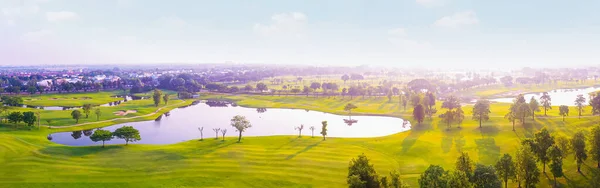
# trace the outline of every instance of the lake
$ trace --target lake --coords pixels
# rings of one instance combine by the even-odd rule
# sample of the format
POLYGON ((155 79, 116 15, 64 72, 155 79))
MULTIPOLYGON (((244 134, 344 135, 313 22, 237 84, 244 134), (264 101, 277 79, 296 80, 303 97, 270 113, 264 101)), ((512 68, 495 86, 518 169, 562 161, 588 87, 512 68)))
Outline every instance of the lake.
MULTIPOLYGON (((551 104, 554 106, 566 105, 567 106, 575 106, 574 102, 577 96, 581 94, 586 98, 586 106, 589 101, 589 93, 600 90, 594 86, 589 88, 571 89, 561 89, 553 90, 548 92, 551 98, 551 104)), ((524 95, 524 97, 528 103, 530 101, 531 97, 535 97, 539 103, 539 98, 543 95, 543 91, 539 93, 529 93, 524 95)), ((497 98, 495 99, 490 99, 490 101, 497 102, 508 103, 512 103, 514 98, 497 98)))
MULTIPOLYGON (((132 126, 140 131, 142 140, 135 143, 150 144, 170 144, 195 139, 200 139, 199 127, 204 127, 203 134, 205 139, 215 139, 214 128, 227 129, 226 139, 231 140, 237 139, 238 134, 230 124, 230 119, 236 115, 244 115, 253 125, 242 134, 245 136, 299 135, 294 128, 303 124, 302 136, 307 137, 311 136, 310 126, 315 126, 314 135, 320 137, 321 121, 328 121, 328 137, 377 137, 389 135, 408 130, 410 129, 410 122, 406 121, 407 125, 402 125, 405 121, 399 118, 379 116, 354 116, 350 118, 357 123, 348 124, 349 116, 338 115, 314 111, 309 111, 301 109, 249 108, 232 105, 225 103, 201 103, 187 107, 175 109, 153 121, 145 121, 120 124, 102 128, 101 129, 113 131, 123 126, 132 126)), ((87 130, 83 131, 53 133, 50 136, 53 142, 66 145, 76 146, 101 145, 101 141, 96 143, 90 140, 89 136, 95 130, 87 130)), ((105 144, 125 144, 124 140, 114 138, 105 144)))

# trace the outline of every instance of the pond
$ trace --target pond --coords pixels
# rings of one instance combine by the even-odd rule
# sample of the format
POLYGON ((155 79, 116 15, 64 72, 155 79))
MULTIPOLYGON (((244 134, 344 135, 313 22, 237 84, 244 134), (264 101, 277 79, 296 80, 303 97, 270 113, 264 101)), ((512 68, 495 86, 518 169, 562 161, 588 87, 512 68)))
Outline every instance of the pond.
MULTIPOLYGON (((170 144, 195 139, 200 139, 199 127, 203 127, 203 133, 204 139, 215 139, 214 128, 227 129, 226 139, 232 140, 237 138, 238 133, 230 125, 230 119, 236 115, 243 115, 251 122, 252 127, 242 134, 245 136, 298 135, 298 131, 293 128, 303 124, 302 136, 310 138, 311 134, 310 126, 314 126, 314 137, 320 137, 321 121, 328 121, 328 137, 376 137, 390 135, 410 129, 410 123, 399 118, 378 116, 352 116, 350 121, 348 116, 344 116, 300 109, 247 108, 223 103, 200 103, 189 107, 175 109, 153 121, 148 121, 127 123, 101 128, 112 131, 123 126, 132 126, 140 131, 142 140, 135 143, 152 144, 170 144)), ((49 137, 53 142, 61 144, 74 146, 101 145, 101 142, 95 143, 89 137, 95 130, 87 130, 83 131, 52 133, 49 137)), ((106 144, 125 144, 124 140, 114 138, 106 144)))
MULTIPOLYGON (((590 88, 570 89, 561 89, 553 90, 548 92, 551 98, 551 104, 554 106, 566 105, 567 106, 575 106, 574 102, 578 94, 579 95, 583 95, 586 99, 586 105, 589 100, 589 95, 587 94, 600 90, 596 87, 588 87, 590 88)), ((531 97, 535 97, 539 102, 539 98, 542 96, 543 92, 538 93, 530 93, 523 95, 528 103, 531 97)), ((506 103, 512 103, 514 98, 498 98, 494 99, 490 99, 490 101, 506 103)))

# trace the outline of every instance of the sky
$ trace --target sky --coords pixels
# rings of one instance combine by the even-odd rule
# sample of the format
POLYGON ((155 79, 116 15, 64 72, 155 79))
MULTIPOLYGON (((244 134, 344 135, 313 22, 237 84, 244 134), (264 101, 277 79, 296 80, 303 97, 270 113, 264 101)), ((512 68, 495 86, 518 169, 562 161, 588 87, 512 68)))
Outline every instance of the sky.
POLYGON ((0 65, 91 64, 188 63, 248 63, 313 65, 317 66, 370 65, 397 67, 480 68, 555 67, 568 67, 583 65, 597 65, 600 61, 600 0, 504 0, 500 1, 482 0, 257 0, 250 1, 244 0, 75 0, 0 0, 0 65))

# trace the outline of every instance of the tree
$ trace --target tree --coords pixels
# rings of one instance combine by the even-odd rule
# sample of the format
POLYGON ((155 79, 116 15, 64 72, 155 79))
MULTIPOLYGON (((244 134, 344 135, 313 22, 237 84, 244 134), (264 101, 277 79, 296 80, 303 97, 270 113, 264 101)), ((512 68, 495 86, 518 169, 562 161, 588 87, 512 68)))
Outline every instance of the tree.
POLYGON ((309 128, 311 131, 311 137, 314 138, 314 132, 315 128, 316 127, 312 126, 309 128))
POLYGON ((516 178, 516 168, 511 156, 508 154, 504 154, 500 160, 496 163, 495 168, 497 172, 500 177, 504 182, 506 188, 508 187, 507 184, 509 179, 511 179, 515 180, 516 178))
POLYGON ((97 117, 97 121, 98 121, 102 113, 103 112, 99 109, 101 108, 96 108, 94 112, 97 117))
POLYGON ((9 115, 7 117, 8 122, 15 124, 17 124, 21 122, 22 120, 23 122, 23 115, 22 113, 17 111, 18 112, 13 112, 9 113, 9 115))
POLYGON ((418 179, 419 185, 420 187, 425 188, 430 188, 447 187, 447 182, 444 177, 446 173, 444 169, 440 166, 436 165, 430 165, 420 176, 419 181, 418 179))
POLYGON ((32 112, 23 112, 23 122, 25 122, 28 126, 32 126, 36 121, 37 119, 34 113, 32 112))
POLYGON ((255 89, 250 85, 248 83, 244 88, 244 90, 247 92, 249 92, 255 89))
POLYGON ((510 107, 508 112, 505 116, 505 118, 512 122, 513 127, 513 131, 515 131, 515 122, 517 118, 517 109, 519 104, 518 104, 515 102, 512 103, 510 107))
POLYGON ((91 112, 92 105, 90 104, 84 104, 82 107, 82 109, 86 116, 86 120, 89 116, 89 115, 91 112))
POLYGON ((94 132, 90 137, 91 140, 95 142, 102 141, 102 146, 104 149, 105 145, 105 141, 109 141, 113 138, 113 134, 110 131, 106 130, 99 129, 95 131, 94 132))
POLYGON ((160 90, 156 89, 155 89, 153 93, 153 99, 155 107, 159 107, 158 106, 160 103, 161 98, 162 94, 162 92, 160 90))
POLYGON ((120 139, 124 139, 126 141, 126 145, 128 145, 129 142, 135 142, 141 140, 141 138, 138 130, 134 128, 131 126, 123 126, 123 127, 116 129, 114 133, 112 134, 116 137, 120 139))
POLYGON ((578 110, 579 118, 581 118, 582 112, 585 110, 583 109, 585 106, 586 98, 581 94, 579 95, 577 95, 577 97, 575 101, 575 105, 577 106, 578 110))
POLYGON ((403 188, 408 187, 403 183, 400 178, 400 174, 395 170, 394 170, 390 172, 390 180, 391 178, 390 187, 393 188, 403 188))
POLYGON ((252 126, 251 123, 247 120, 245 116, 237 115, 231 119, 231 126, 235 128, 238 133, 239 131, 238 143, 241 142, 242 132, 243 132, 249 128, 253 127, 252 126))
POLYGON ((346 74, 345 74, 340 78, 344 81, 344 85, 347 83, 345 82, 351 78, 346 74))
POLYGON ((491 113, 490 108, 490 103, 488 100, 484 99, 480 100, 478 100, 473 107, 473 120, 477 120, 479 121, 480 129, 482 126, 482 121, 488 121, 489 119, 489 114, 491 113))
POLYGON ((267 91, 268 89, 267 85, 263 83, 257 83, 256 85, 256 89, 261 92, 267 91))
POLYGON ((540 173, 538 168, 534 159, 534 154, 529 144, 524 144, 517 150, 516 157, 516 173, 520 188, 521 183, 524 183, 525 188, 530 188, 534 187, 539 181, 539 177, 540 173))
POLYGON ((552 109, 551 104, 551 98, 549 94, 547 93, 549 92, 544 92, 542 96, 540 98, 541 103, 543 108, 544 108, 544 113, 545 117, 547 115, 547 111, 548 109, 552 109))
POLYGON ((518 107, 517 111, 517 115, 518 119, 522 122, 522 125, 524 125, 526 120, 526 117, 532 114, 531 110, 528 104, 526 103, 521 103, 518 107))
POLYGON ((454 110, 461 107, 460 102, 455 96, 451 95, 452 96, 447 97, 442 104, 442 108, 446 108, 447 110, 447 112, 442 116, 445 121, 447 122, 447 125, 450 129, 450 125, 452 121, 457 119, 459 118, 455 118, 455 112, 454 110))
POLYGON ((555 145, 561 150, 563 154, 563 158, 567 156, 572 150, 571 144, 568 138, 562 135, 559 135, 555 137, 555 145))
POLYGON ((316 93, 317 95, 316 90, 321 88, 321 84, 318 82, 312 82, 310 86, 310 87, 314 92, 315 90, 315 95, 316 93))
POLYGON ((218 140, 218 136, 220 129, 221 128, 213 128, 213 131, 215 131, 216 136, 215 140, 218 140))
POLYGON ((197 129, 199 130, 201 134, 201 138, 200 141, 203 141, 203 128, 205 127, 202 127, 197 129))
POLYGON ((556 146, 554 145, 549 148, 548 149, 547 154, 550 161, 551 162, 549 166, 550 166, 551 173, 553 174, 555 185, 557 188, 557 183, 556 178, 564 176, 564 175, 562 167, 562 155, 563 157, 562 151, 556 146))
POLYGON ((502 184, 493 166, 489 166, 478 164, 477 164, 473 173, 472 182, 473 182, 475 186, 473 187, 478 188, 501 188, 502 184))
POLYGON ((369 164, 369 159, 363 154, 362 154, 357 157, 359 158, 354 158, 350 161, 348 169, 348 176, 347 176, 349 185, 351 182, 351 177, 354 176, 358 176, 361 182, 364 182, 365 187, 373 188, 374 187, 379 187, 380 184, 377 172, 375 170, 372 164, 369 164))
POLYGON ((590 106, 592 106, 592 115, 600 115, 600 94, 596 94, 590 101, 590 106))
POLYGON ((597 162, 597 168, 600 168, 600 126, 593 127, 590 135, 590 147, 591 147, 589 151, 592 158, 594 160, 597 162))
POLYGON ((323 140, 326 140, 327 132, 327 121, 322 121, 322 129, 320 133, 323 137, 323 140))
POLYGON ((568 106, 564 105, 561 105, 559 108, 559 115, 563 116, 563 123, 565 119, 565 116, 568 116, 569 110, 568 106))
POLYGON ((461 107, 457 108, 454 114, 454 118, 457 122, 459 129, 464 119, 464 112, 461 107))
POLYGON ((535 112, 539 112, 540 110, 540 105, 538 101, 532 96, 530 100, 529 105, 532 117, 532 120, 535 120, 535 112))
POLYGON ((452 188, 469 188, 473 187, 472 183, 469 181, 469 177, 462 171, 456 170, 454 172, 448 173, 450 172, 445 172, 444 176, 444 180, 448 181, 447 182, 447 187, 452 188))
POLYGON ((366 188, 366 182, 361 180, 359 176, 358 175, 355 175, 348 177, 347 182, 349 184, 349 188, 366 188))
POLYGON ((349 103, 346 105, 345 104, 344 111, 348 111, 349 113, 349 114, 351 120, 351 112, 352 110, 357 108, 357 106, 353 105, 355 104, 349 103))
POLYGON ((543 171, 545 174, 546 170, 545 172, 546 163, 551 159, 549 159, 547 154, 548 148, 550 148, 553 144, 554 146, 554 139, 550 134, 548 130, 544 127, 538 132, 534 134, 534 136, 532 150, 536 155, 537 156, 537 160, 543 163, 543 171))
POLYGON ((80 119, 82 115, 80 111, 78 110, 73 110, 71 113, 72 118, 76 120, 76 124, 77 124, 79 119, 80 119))
POLYGON ((473 167, 472 161, 469 156, 468 153, 464 152, 462 152, 460 156, 457 159, 455 164, 456 166, 456 170, 464 172, 469 179, 472 177, 473 173, 473 167))
POLYGON ((227 132, 227 129, 221 129, 222 137, 222 141, 224 141, 225 136, 227 132))
POLYGON ((166 106, 168 104, 169 98, 169 94, 164 94, 163 96, 163 100, 166 106))
POLYGON ((418 126, 419 125, 423 122, 425 115, 424 109, 422 105, 420 104, 418 104, 418 105, 414 107, 413 112, 413 118, 418 122, 418 126))
POLYGON ((301 126, 295 127, 296 128, 294 129, 299 131, 299 136, 297 137, 301 137, 301 133, 304 128, 304 125, 303 124, 299 125, 301 126))

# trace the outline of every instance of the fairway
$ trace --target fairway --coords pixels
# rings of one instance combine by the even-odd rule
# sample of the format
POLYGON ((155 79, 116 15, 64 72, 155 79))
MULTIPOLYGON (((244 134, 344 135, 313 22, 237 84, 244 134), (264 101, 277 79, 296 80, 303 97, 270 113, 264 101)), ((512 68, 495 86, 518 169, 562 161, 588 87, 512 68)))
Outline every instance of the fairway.
MULTIPOLYGON (((450 130, 436 116, 431 120, 427 119, 422 125, 413 124, 413 130, 388 136, 375 138, 328 138, 324 141, 318 136, 312 138, 305 133, 304 137, 287 136, 244 137, 241 143, 236 143, 236 137, 227 137, 225 142, 205 137, 204 141, 195 140, 169 145, 114 145, 103 148, 95 146, 85 147, 62 146, 48 141, 45 136, 51 132, 87 129, 131 121, 151 119, 157 115, 135 119, 84 125, 58 129, 25 130, 2 124, 0 131, 0 174, 0 187, 104 187, 108 186, 161 187, 346 187, 348 161, 363 152, 370 158, 379 174, 387 174, 392 170, 398 170, 403 180, 416 188, 419 175, 431 164, 438 164, 447 169, 453 169, 455 160, 460 152, 467 152, 476 163, 493 164, 504 152, 513 155, 520 141, 545 126, 555 135, 562 134, 569 136, 579 129, 586 129, 598 124, 598 117, 585 116, 579 119, 575 116, 569 116, 564 123, 556 110, 549 111, 547 117, 538 113, 535 123, 530 120, 524 125, 517 123, 515 132, 512 131, 512 123, 502 117, 508 110, 508 104, 497 103, 492 105, 491 120, 479 128, 477 122, 470 120, 470 106, 463 107, 467 117, 459 129, 455 123, 450 130)), ((352 114, 393 116, 412 120, 409 110, 403 111, 396 98, 391 101, 384 97, 329 98, 297 96, 258 96, 209 94, 201 97, 205 99, 225 99, 234 101, 239 105, 252 107, 308 109, 339 114, 348 114, 342 109, 349 101, 358 106, 352 114)), ((562 185, 584 185, 589 180, 576 172, 575 164, 570 155, 564 162, 566 178, 558 178, 562 185)), ((138 110, 137 115, 148 114, 155 110, 151 100, 139 100, 122 107, 106 107, 106 112, 134 108, 138 110)), ((539 187, 546 187, 553 182, 549 173, 547 177, 542 175, 539 187)), ((585 175, 595 168, 594 162, 589 160, 582 169, 585 175)), ((56 126, 65 126, 75 123, 64 116, 64 120, 58 119, 56 126)), ((57 111, 47 115, 60 117, 62 111, 57 111)), ((178 104, 173 99, 169 104, 178 104)), ((368 125, 376 129, 378 125, 368 125)))

